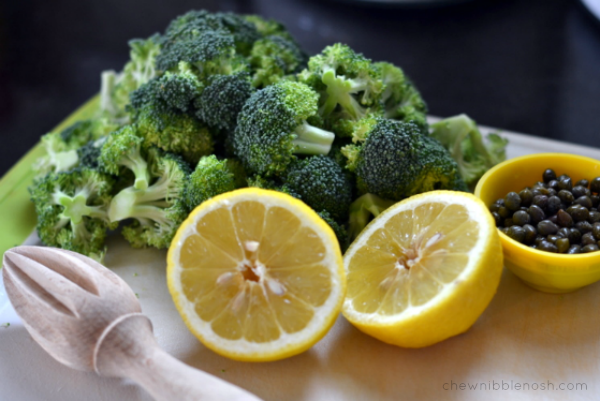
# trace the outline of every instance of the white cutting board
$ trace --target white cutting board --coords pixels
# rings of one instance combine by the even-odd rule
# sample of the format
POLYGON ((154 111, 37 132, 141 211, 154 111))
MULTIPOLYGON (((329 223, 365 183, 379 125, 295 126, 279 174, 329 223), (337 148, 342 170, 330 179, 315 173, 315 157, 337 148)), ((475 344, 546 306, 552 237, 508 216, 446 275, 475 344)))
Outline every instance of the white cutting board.
MULTIPOLYGON (((266 363, 241 363, 222 357, 207 349, 191 335, 180 318, 171 300, 165 281, 165 251, 132 249, 119 237, 109 238, 106 265, 123 278, 139 296, 143 311, 151 318, 159 344, 167 351, 184 362, 238 385, 267 400, 527 400, 600 400, 600 386, 596 383, 600 378, 600 282, 573 293, 560 295, 545 294, 531 289, 505 269, 499 289, 489 307, 468 332, 430 347, 412 350, 388 345, 361 333, 340 316, 331 331, 309 351, 285 360, 266 363)), ((88 401, 103 400, 150 400, 149 396, 134 384, 123 380, 101 378, 92 373, 78 372, 65 367, 46 354, 30 337, 9 304, 0 281, 0 400, 88 401)), ((563 152, 580 154, 600 159, 600 150, 516 134, 501 133, 509 138, 508 157, 541 152, 563 152)), ((27 242, 36 244, 37 238, 33 235, 27 242)))

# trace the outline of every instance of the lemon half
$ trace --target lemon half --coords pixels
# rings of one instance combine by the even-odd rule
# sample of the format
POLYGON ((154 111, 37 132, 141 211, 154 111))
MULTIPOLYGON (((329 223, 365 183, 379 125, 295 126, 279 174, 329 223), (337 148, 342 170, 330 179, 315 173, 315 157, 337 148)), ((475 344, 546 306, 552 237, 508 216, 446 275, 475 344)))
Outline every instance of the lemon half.
POLYGON ((389 208, 370 223, 345 253, 344 262, 347 277, 347 295, 343 307, 343 315, 360 330, 387 343, 413 348, 427 346, 463 332, 472 326, 490 302, 498 287, 503 264, 501 246, 493 219, 483 202, 471 194, 449 191, 433 191, 409 198, 389 208))
POLYGON ((207 347, 222 355, 238 360, 251 361, 267 361, 280 359, 305 351, 326 334, 339 314, 345 293, 345 278, 339 245, 331 228, 310 208, 302 202, 288 195, 273 191, 253 188, 245 188, 218 196, 198 206, 180 227, 168 251, 167 272, 168 287, 178 310, 189 329, 207 347))

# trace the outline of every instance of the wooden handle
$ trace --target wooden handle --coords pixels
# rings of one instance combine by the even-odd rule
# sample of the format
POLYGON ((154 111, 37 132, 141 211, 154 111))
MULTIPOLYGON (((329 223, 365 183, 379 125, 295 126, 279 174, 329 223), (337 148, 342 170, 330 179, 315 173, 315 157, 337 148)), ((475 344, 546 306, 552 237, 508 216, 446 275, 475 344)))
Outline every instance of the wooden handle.
POLYGON ((99 340, 94 353, 94 366, 97 373, 106 376, 126 377, 135 381, 151 394, 156 400, 173 401, 229 400, 234 401, 257 401, 261 399, 246 391, 209 374, 192 368, 169 355, 158 346, 152 333, 151 323, 146 316, 137 313, 124 316, 111 324, 105 331, 99 340))

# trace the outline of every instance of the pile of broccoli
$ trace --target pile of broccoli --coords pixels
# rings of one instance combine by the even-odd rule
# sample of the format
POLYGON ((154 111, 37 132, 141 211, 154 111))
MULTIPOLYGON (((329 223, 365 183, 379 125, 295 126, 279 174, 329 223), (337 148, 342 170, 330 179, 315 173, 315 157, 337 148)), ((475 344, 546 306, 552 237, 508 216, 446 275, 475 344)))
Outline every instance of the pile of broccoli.
POLYGON ((439 189, 466 190, 490 167, 504 158, 505 141, 495 135, 487 146, 473 121, 463 114, 429 126, 426 118, 427 106, 414 84, 397 65, 372 61, 343 44, 328 46, 319 54, 308 57, 282 24, 256 16, 192 11, 174 19, 163 33, 130 42, 130 59, 120 72, 108 71, 102 74, 99 106, 96 115, 59 132, 52 132, 41 137, 46 153, 35 165, 38 175, 30 189, 38 219, 38 233, 44 244, 60 247, 101 259, 106 250, 105 239, 109 231, 119 229, 131 246, 167 248, 180 224, 197 205, 216 195, 249 185, 285 192, 306 202, 333 228, 343 250, 371 219, 395 202, 417 193, 439 189))

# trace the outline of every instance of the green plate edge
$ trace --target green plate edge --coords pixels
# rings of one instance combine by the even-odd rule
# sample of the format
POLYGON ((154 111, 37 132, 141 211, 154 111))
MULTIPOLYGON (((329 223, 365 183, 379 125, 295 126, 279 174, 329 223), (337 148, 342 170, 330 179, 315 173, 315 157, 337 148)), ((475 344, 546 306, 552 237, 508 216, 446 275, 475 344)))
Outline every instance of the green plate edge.
MULTIPOLYGON (((15 164, 0 180, 0 218, 2 229, 0 233, 0 252, 2 256, 6 250, 21 244, 27 239, 36 226, 36 214, 27 189, 32 182, 35 175, 32 166, 37 159, 45 153, 39 142, 15 164)), ((98 108, 99 96, 96 95, 81 106, 50 132, 62 130, 75 122, 92 116, 98 108)))

